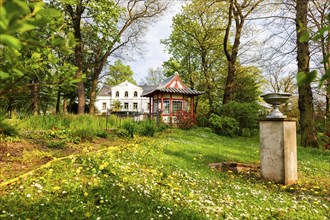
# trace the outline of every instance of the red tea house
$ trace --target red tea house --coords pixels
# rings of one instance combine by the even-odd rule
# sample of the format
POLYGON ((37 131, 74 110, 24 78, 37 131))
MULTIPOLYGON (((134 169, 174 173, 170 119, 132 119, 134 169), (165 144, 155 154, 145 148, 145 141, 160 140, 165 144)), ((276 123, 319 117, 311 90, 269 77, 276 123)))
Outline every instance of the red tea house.
POLYGON ((143 92, 142 97, 149 97, 149 103, 153 103, 149 107, 149 115, 156 113, 159 111, 162 113, 163 122, 168 123, 176 123, 175 116, 178 111, 185 111, 189 112, 193 115, 194 96, 197 96, 203 94, 203 92, 198 91, 188 88, 182 81, 177 73, 176 74, 166 79, 158 85, 145 87, 143 92))

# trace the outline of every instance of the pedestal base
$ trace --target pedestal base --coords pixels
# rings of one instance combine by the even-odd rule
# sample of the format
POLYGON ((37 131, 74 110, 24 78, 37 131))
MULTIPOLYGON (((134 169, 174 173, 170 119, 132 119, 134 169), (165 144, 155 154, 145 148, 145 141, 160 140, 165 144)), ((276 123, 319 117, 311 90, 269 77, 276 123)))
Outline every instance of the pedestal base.
POLYGON ((260 121, 260 159, 261 177, 265 179, 274 181, 281 184, 290 185, 296 183, 298 178, 297 169, 297 154, 296 131, 296 120, 288 118, 282 118, 268 119, 268 118, 260 121))

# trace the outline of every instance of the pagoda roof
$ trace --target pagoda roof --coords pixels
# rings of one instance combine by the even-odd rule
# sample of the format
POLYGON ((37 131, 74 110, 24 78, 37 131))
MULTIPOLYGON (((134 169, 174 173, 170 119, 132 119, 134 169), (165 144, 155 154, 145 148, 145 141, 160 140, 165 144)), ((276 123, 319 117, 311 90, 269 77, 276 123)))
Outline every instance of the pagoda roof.
POLYGON ((146 87, 143 88, 143 92, 142 97, 148 97, 153 96, 154 93, 164 93, 181 94, 195 96, 203 94, 204 92, 199 91, 192 89, 188 87, 184 84, 179 76, 177 73, 167 78, 163 81, 159 83, 159 85, 150 86, 146 87))

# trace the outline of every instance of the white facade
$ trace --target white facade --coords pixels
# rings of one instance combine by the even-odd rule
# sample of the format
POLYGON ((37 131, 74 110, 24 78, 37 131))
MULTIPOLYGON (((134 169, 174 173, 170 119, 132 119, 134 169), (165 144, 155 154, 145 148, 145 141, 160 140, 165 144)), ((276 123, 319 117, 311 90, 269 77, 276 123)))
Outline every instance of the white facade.
POLYGON ((106 113, 108 109, 112 109, 114 101, 118 101, 121 103, 121 107, 120 111, 125 112, 129 112, 148 113, 149 98, 145 97, 141 97, 143 92, 143 88, 139 86, 133 84, 127 81, 111 87, 106 85, 103 86, 100 91, 96 98, 95 107, 99 114, 106 113))

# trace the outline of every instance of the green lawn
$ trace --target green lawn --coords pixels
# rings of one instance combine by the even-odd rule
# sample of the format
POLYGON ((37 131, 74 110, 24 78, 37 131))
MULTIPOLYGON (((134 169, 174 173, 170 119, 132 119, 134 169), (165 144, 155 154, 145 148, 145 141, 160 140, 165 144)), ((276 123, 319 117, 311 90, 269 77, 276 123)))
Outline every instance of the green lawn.
POLYGON ((0 218, 9 219, 151 219, 330 219, 330 196, 330 152, 312 149, 298 149, 298 159, 299 181, 296 185, 287 187, 261 180, 258 173, 246 174, 238 174, 230 172, 220 172, 211 170, 207 164, 214 162, 230 161, 259 164, 259 146, 257 138, 230 138, 218 136, 203 127, 190 131, 185 131, 174 129, 169 129, 153 138, 137 137, 132 140, 128 139, 126 144, 101 150, 80 156, 74 156, 53 162, 25 176, 14 184, 6 185, 2 183, 0 190, 0 218))

